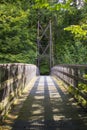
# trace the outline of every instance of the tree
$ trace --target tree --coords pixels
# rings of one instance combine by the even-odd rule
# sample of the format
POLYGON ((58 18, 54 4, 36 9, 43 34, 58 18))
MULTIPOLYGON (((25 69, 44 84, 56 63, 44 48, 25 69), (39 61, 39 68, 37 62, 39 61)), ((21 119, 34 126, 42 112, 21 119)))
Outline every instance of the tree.
POLYGON ((12 3, 7 0, 6 2, 2 1, 2 4, 0 4, 0 37, 0 61, 3 62, 22 62, 31 63, 35 62, 36 52, 36 45, 35 41, 36 35, 36 31, 34 27, 30 25, 32 24, 31 23, 29 19, 30 11, 29 7, 25 10, 22 5, 20 1, 15 2, 17 1, 16 0, 12 3))

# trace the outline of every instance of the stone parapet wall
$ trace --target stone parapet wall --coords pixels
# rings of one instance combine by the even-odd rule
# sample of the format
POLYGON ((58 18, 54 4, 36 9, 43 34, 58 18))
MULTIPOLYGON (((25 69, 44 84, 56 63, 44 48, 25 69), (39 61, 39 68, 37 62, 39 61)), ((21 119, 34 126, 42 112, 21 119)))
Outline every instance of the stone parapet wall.
POLYGON ((8 111, 15 100, 16 99, 19 97, 23 90, 35 76, 39 75, 39 71, 38 69, 35 65, 29 64, 16 63, 14 64, 0 64, 0 116, 1 114, 0 118, 4 117, 8 111))

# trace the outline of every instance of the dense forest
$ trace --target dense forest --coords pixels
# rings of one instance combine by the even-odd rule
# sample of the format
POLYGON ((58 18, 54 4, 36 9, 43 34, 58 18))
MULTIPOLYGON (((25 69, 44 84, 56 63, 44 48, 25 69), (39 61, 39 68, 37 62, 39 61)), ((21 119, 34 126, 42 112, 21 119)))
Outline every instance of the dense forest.
POLYGON ((86 64, 87 62, 87 1, 85 0, 0 0, 0 63, 12 63, 16 62, 21 63, 19 62, 26 63, 31 63, 36 64, 37 62, 37 54, 38 56, 37 47, 37 26, 38 20, 40 21, 41 25, 46 26, 51 19, 52 23, 52 29, 53 49, 54 65, 57 64, 86 64))

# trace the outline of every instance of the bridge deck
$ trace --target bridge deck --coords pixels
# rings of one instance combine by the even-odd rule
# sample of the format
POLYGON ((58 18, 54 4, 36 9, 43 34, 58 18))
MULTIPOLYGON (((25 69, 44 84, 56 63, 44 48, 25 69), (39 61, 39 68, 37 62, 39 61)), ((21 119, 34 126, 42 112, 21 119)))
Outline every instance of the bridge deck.
MULTIPOLYGON (((83 130, 87 130, 87 115, 80 107, 76 105, 76 103, 73 99, 68 93, 65 88, 61 85, 60 81, 57 82, 56 79, 53 78, 49 76, 41 76, 37 78, 37 79, 30 88, 28 92, 19 101, 24 103, 20 103, 14 109, 12 113, 10 113, 10 114, 6 121, 6 126, 12 126, 7 128, 9 128, 13 130, 83 130), (18 113, 18 111, 19 107, 20 109, 18 113), (13 121, 15 123, 12 123, 12 119, 13 121), (16 119, 13 118, 16 117, 16 119), (24 98, 27 97, 26 99, 24 98), (21 104, 23 105, 20 105, 21 104)), ((5 129, 5 126, 4 127, 5 129)))

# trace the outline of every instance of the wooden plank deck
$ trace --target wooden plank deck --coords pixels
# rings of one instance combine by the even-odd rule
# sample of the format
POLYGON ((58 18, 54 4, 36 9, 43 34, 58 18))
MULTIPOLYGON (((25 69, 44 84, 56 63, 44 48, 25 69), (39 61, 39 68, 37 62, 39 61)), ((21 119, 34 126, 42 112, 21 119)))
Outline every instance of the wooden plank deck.
POLYGON ((12 130, 87 130, 87 114, 83 109, 79 107, 72 97, 73 96, 69 95, 65 88, 63 86, 61 82, 62 81, 58 81, 54 78, 50 76, 40 76, 34 81, 36 82, 32 82, 32 85, 30 85, 26 92, 27 92, 21 99, 20 97, 20 102, 23 102, 17 105, 9 115, 6 121, 5 120, 5 125, 3 125, 3 130, 11 129, 12 130))

